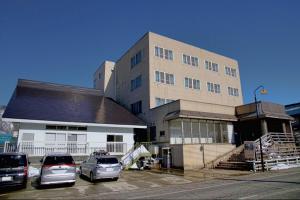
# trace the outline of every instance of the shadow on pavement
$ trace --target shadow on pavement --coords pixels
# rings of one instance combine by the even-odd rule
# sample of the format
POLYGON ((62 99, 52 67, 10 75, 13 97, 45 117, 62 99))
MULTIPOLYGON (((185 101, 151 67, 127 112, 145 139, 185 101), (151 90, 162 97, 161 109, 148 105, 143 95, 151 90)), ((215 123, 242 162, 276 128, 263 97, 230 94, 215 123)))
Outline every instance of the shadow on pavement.
POLYGON ((255 182, 270 183, 279 183, 294 184, 300 184, 300 182, 291 181, 287 181, 273 180, 275 181, 271 180, 254 180, 256 179, 248 180, 234 179, 230 178, 216 178, 219 180, 229 180, 233 181, 248 182, 255 182))

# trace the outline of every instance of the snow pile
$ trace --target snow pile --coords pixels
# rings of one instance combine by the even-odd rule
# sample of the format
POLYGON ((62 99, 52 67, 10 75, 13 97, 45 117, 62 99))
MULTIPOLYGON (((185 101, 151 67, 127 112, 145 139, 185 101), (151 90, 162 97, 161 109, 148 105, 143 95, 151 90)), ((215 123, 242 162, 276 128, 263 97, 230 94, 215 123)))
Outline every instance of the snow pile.
POLYGON ((40 172, 40 169, 30 166, 29 165, 28 176, 29 177, 39 176, 40 172))
POLYGON ((278 164, 273 166, 272 166, 271 170, 276 170, 287 169, 291 168, 300 167, 300 164, 288 164, 290 165, 284 164, 278 164))

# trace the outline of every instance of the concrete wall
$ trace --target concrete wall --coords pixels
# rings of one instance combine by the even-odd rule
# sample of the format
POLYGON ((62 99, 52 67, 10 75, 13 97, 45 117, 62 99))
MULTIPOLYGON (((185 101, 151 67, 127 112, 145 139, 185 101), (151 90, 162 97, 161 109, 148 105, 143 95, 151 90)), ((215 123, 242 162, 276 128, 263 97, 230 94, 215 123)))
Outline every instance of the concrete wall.
POLYGON ((116 63, 115 69, 117 74, 116 73, 117 82, 116 80, 117 88, 117 102, 118 102, 129 110, 131 110, 131 104, 135 103, 138 101, 142 101, 142 113, 138 115, 143 119, 147 118, 146 116, 149 110, 149 50, 148 45, 149 47, 148 35, 146 35, 142 38, 127 51, 116 63), (131 91, 131 81, 140 75, 142 75, 142 82, 140 87, 135 89, 136 90, 131 91), (136 55, 140 51, 142 51, 142 58, 141 62, 132 68, 131 67, 131 58, 136 55))
POLYGON ((174 164, 175 167, 180 167, 185 169, 186 170, 191 170, 204 168, 205 164, 214 160, 220 156, 228 152, 232 151, 235 147, 235 145, 227 144, 186 144, 184 145, 171 145, 172 153, 172 160, 174 164), (201 146, 205 147, 201 149, 201 146), (204 148, 204 153, 203 154, 203 150, 204 148), (203 157, 204 154, 204 159, 203 157))
POLYGON ((181 99, 202 102, 224 105, 233 106, 243 105, 242 91, 240 77, 238 62, 236 60, 196 47, 179 41, 150 32, 149 35, 149 51, 150 95, 150 108, 155 107, 155 97, 177 100, 177 99, 181 99), (156 70, 174 74, 175 78, 175 85, 169 85, 155 82, 155 72, 156 70), (171 50, 173 51, 173 59, 172 61, 160 58, 155 56, 155 46, 171 50), (184 87, 184 78, 186 77, 192 78, 200 80, 200 90, 196 90, 184 87), (198 57, 200 66, 196 67, 190 65, 184 64, 182 57, 183 54, 198 57), (212 93, 207 91, 207 82, 219 83, 221 87, 221 94, 212 93), (219 65, 219 72, 208 71, 205 66, 205 60, 212 61, 219 65), (225 66, 229 66, 237 70, 237 77, 229 76, 225 74, 225 66), (238 88, 239 92, 239 97, 231 96, 228 95, 228 87, 238 88))
POLYGON ((106 61, 101 64, 101 65, 96 71, 94 74, 94 85, 95 89, 101 90, 104 96, 109 97, 115 100, 116 98, 115 78, 114 70, 115 64, 115 63, 110 61, 106 61))

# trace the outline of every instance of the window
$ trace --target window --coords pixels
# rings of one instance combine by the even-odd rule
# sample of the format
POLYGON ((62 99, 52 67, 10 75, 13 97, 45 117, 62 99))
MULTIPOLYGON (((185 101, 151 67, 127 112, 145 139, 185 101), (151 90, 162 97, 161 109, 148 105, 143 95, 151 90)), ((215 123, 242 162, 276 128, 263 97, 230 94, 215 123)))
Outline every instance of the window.
POLYGON ((225 74, 233 77, 237 77, 237 74, 236 69, 230 68, 232 67, 225 66, 225 74))
POLYGON ((191 57, 192 65, 193 66, 198 66, 198 58, 196 57, 191 57))
POLYGON ((237 88, 228 87, 228 94, 231 96, 239 96, 239 92, 237 88))
POLYGON ((200 80, 193 79, 193 88, 196 89, 200 90, 200 80))
POLYGON ((156 106, 160 106, 165 104, 165 99, 159 98, 157 97, 155 98, 156 106))
POLYGON ((79 131, 86 131, 87 129, 87 127, 83 126, 62 126, 50 125, 46 125, 46 129, 49 130, 64 130, 79 131))
POLYGON ((214 83, 215 93, 220 93, 220 85, 219 84, 215 84, 214 83))
POLYGON ((160 131, 160 137, 164 137, 165 135, 165 131, 160 131))
POLYGON ((132 68, 138 64, 142 61, 142 51, 140 51, 132 57, 131 58, 131 68, 132 68))
POLYGON ((211 71, 218 72, 218 64, 216 63, 212 63, 214 62, 208 61, 206 59, 205 63, 206 69, 211 71))
POLYGON ((23 133, 22 137, 22 141, 34 141, 34 133, 23 133))
POLYGON ((169 103, 175 101, 171 99, 167 99, 156 97, 155 100, 156 107, 159 106, 169 103))
POLYGON ((171 99, 166 99, 166 103, 169 103, 175 101, 171 99))
POLYGON ((137 114, 142 113, 142 101, 138 101, 138 102, 131 104, 131 110, 133 114, 137 114))
POLYGON ((186 64, 194 66, 198 66, 198 59, 199 58, 195 57, 189 55, 183 54, 183 63, 186 64))
POLYGON ((187 88, 191 88, 195 89, 200 90, 200 80, 190 78, 186 77, 185 78, 185 87, 187 88))
POLYGON ((160 82, 160 72, 159 71, 155 71, 155 80, 156 82, 160 82))
POLYGON ((174 76, 175 75, 171 74, 166 73, 166 84, 169 84, 174 85, 174 76))
POLYGON ((155 56, 161 58, 165 58, 167 60, 173 60, 173 51, 168 49, 164 49, 160 47, 156 46, 155 47, 155 56))
POLYGON ((107 142, 123 142, 123 135, 107 135, 107 142))
POLYGON ((142 76, 140 75, 133 80, 131 80, 131 91, 132 91, 141 86, 142 82, 142 76))
POLYGON ((185 87, 188 88, 192 88, 193 87, 192 84, 193 83, 191 78, 189 78, 185 77, 185 87))
POLYGON ((172 85, 174 85, 175 81, 175 76, 173 74, 169 74, 164 72, 155 71, 155 81, 157 82, 164 83, 172 85))
POLYGON ((164 51, 165 53, 165 59, 169 60, 173 60, 173 54, 172 50, 165 49, 164 51))
POLYGON ((165 75, 164 77, 164 72, 160 72, 160 82, 163 83, 164 83, 165 75))
POLYGON ((207 87, 209 92, 217 93, 221 93, 220 86, 220 84, 216 84, 208 82, 207 83, 207 87))

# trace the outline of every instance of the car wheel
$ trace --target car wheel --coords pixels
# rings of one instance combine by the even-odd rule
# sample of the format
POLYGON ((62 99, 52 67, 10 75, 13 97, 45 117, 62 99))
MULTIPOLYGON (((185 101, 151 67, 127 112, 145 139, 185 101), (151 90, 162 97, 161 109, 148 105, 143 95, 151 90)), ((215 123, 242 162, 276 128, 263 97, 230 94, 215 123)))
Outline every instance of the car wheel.
POLYGON ((90 172, 90 182, 92 182, 93 184, 94 180, 94 176, 92 172, 90 172))
POLYGON ((116 181, 120 178, 118 177, 113 178, 114 181, 116 181))
POLYGON ((21 188, 25 189, 27 186, 27 179, 25 179, 21 186, 21 188))
POLYGON ((82 177, 83 175, 81 166, 80 169, 79 176, 82 177))
POLYGON ((69 184, 70 186, 71 187, 75 185, 75 182, 69 184))

